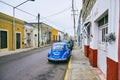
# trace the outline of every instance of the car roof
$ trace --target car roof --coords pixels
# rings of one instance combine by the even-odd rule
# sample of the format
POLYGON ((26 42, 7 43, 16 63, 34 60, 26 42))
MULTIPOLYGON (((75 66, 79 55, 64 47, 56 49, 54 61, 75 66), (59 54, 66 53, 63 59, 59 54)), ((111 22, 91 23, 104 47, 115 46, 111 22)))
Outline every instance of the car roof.
POLYGON ((57 45, 57 44, 61 45, 65 45, 67 43, 63 42, 56 42, 58 43, 53 43, 53 45, 57 45))

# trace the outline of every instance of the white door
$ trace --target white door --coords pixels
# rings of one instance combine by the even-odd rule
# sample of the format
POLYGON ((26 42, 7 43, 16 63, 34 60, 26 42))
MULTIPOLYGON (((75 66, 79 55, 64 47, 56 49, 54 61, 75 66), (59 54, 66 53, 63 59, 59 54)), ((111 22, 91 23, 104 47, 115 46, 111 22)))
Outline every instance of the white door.
POLYGON ((107 63, 106 60, 108 47, 107 42, 105 38, 105 36, 108 32, 108 24, 106 24, 99 27, 98 39, 99 37, 98 41, 99 39, 98 44, 98 67, 102 70, 103 74, 104 72, 106 76, 107 63))

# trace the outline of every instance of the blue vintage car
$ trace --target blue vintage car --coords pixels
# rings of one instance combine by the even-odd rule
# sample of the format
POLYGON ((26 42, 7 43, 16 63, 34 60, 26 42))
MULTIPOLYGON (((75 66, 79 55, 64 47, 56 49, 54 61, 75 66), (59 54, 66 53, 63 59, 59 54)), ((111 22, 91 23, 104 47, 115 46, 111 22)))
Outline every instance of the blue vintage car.
POLYGON ((48 53, 48 61, 67 61, 69 59, 71 50, 68 48, 66 43, 62 42, 57 42, 59 43, 54 43, 51 47, 50 51, 48 53))

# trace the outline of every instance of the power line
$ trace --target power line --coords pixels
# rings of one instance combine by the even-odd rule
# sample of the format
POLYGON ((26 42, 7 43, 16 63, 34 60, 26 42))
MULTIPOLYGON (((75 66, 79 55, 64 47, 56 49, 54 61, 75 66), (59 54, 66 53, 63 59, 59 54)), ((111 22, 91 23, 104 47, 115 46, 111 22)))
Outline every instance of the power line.
MULTIPOLYGON (((53 22, 47 19, 46 18, 55 16, 67 11, 73 7, 69 7, 61 11, 48 16, 40 18, 43 19, 51 23, 60 27, 64 29, 66 27, 62 27, 61 25, 56 24, 53 22)), ((18 8, 15 8, 18 10, 28 14, 34 17, 38 17, 28 12, 18 8)), ((14 6, 3 1, 0 1, 2 3, 14 8, 14 6)), ((68 28, 66 29, 70 29, 72 28, 68 28)))
MULTIPOLYGON (((44 19, 47 21, 51 23, 64 29, 67 27, 73 27, 71 26, 62 27, 62 25, 59 25, 47 19, 44 19)), ((69 29, 73 29, 71 28, 66 28, 69 29)), ((65 26, 65 25, 64 24, 64 26, 65 26)))
POLYGON ((30 15, 34 17, 38 17, 28 12, 21 9, 17 8, 19 10, 30 15))
POLYGON ((62 28, 65 28, 61 26, 47 19, 43 19, 53 24, 62 28))
POLYGON ((0 1, 2 3, 7 5, 11 7, 15 7, 11 5, 2 1, 0 1))
MULTIPOLYGON (((28 12, 18 8, 15 8, 18 10, 28 14, 34 17, 38 17, 28 12)), ((14 6, 5 2, 1 1, 0 2, 14 8, 14 6)))
POLYGON ((42 18, 46 18, 55 16, 67 11, 72 8, 70 7, 67 8, 61 11, 48 16, 42 18))
MULTIPOLYGON (((72 8, 71 7, 69 7, 61 11, 45 17, 41 16, 42 18, 41 19, 45 19, 52 16, 52 17, 56 15, 58 15, 72 8)), ((26 11, 23 10, 22 9, 16 8, 18 10, 28 14, 34 17, 38 17, 26 11)), ((5 2, 2 1, 0 1, 2 3, 14 8, 14 6, 5 2)), ((48 20, 47 21, 51 22, 51 21, 48 20)), ((52 22, 53 23, 53 22, 52 22)))

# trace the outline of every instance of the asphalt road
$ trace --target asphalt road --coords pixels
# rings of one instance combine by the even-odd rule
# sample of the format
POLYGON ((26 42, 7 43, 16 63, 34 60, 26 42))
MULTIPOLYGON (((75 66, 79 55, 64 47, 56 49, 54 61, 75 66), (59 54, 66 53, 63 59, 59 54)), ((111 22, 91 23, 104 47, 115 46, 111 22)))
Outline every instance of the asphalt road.
POLYGON ((45 47, 47 48, 37 49, 32 50, 17 54, 18 55, 12 55, 4 57, 0 57, 0 80, 63 80, 64 78, 65 73, 67 65, 68 64, 64 62, 54 63, 55 62, 49 63, 47 59, 47 54, 49 50, 49 47, 45 47))

